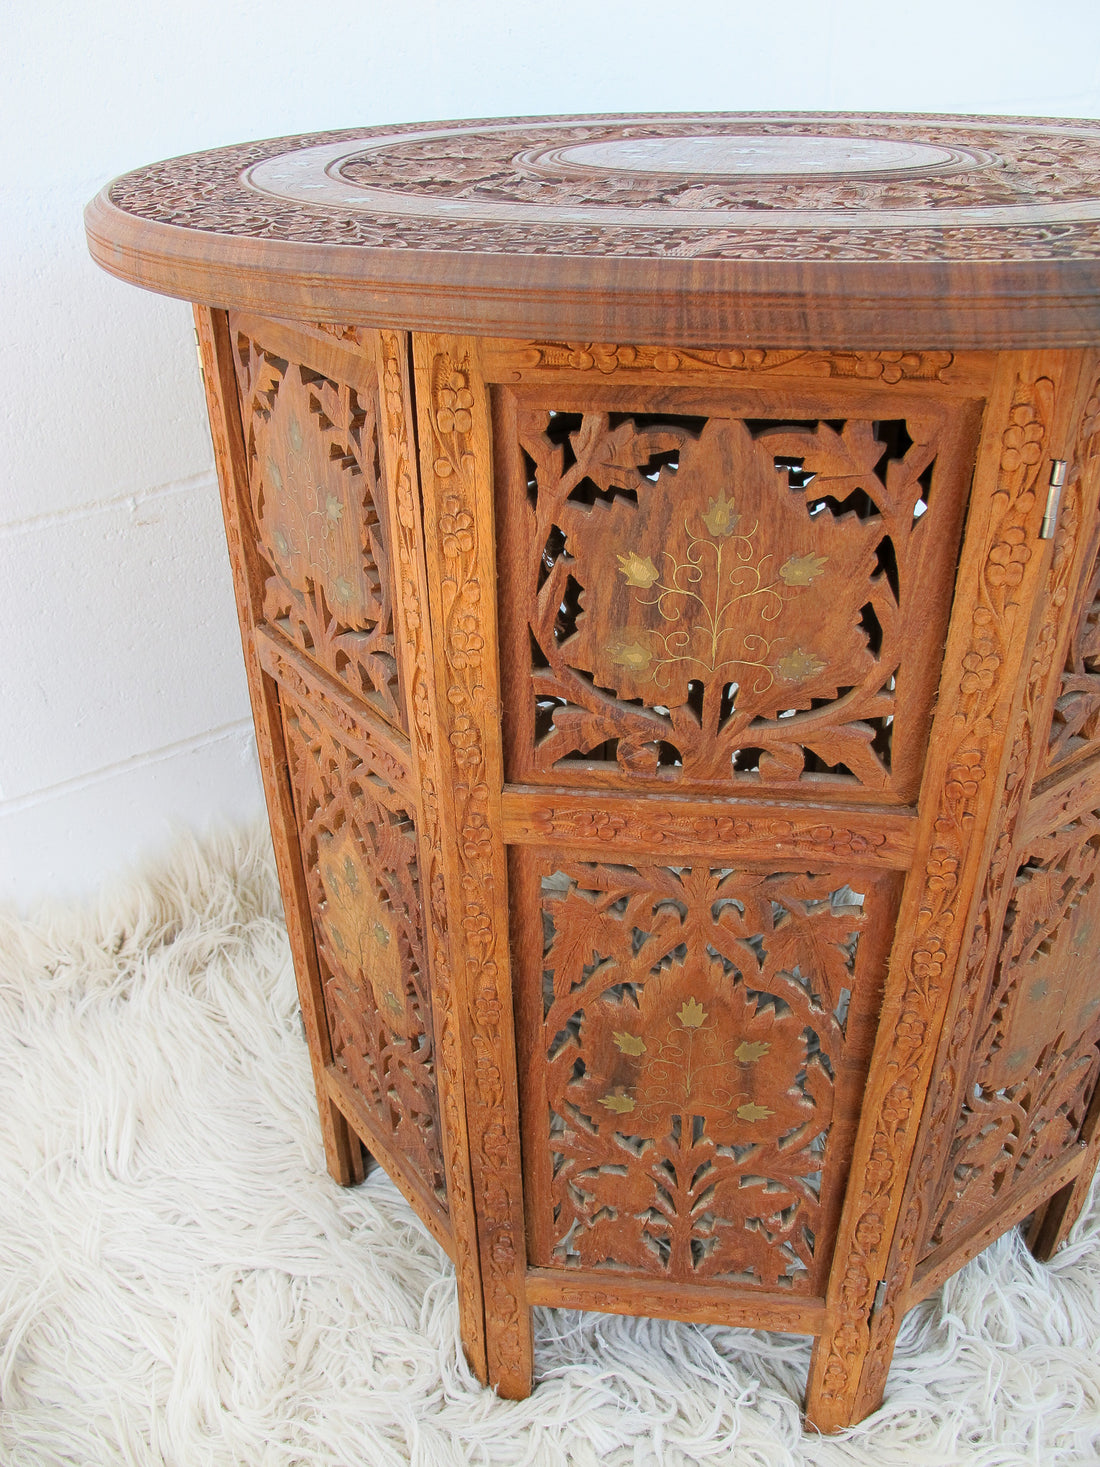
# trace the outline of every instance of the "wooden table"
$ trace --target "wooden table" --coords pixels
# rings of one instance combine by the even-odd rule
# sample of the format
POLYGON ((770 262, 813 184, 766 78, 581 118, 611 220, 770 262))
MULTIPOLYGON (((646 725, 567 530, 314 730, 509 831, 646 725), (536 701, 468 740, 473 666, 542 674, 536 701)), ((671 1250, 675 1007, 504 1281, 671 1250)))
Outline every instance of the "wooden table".
POLYGON ((801 1331, 815 1336, 806 1416, 824 1430, 858 1419, 880 1401, 901 1316, 995 1237, 1026 1217, 1038 1257, 1056 1249, 1079 1212, 1100 1150, 1100 520, 1100 124, 1051 120, 707 114, 476 122, 380 128, 256 143, 162 163, 116 180, 87 210, 91 253, 119 277, 194 302, 264 780, 331 1174, 345 1184, 361 1177, 364 1143, 455 1261, 464 1347, 478 1376, 514 1398, 531 1389, 533 1303, 801 1331))

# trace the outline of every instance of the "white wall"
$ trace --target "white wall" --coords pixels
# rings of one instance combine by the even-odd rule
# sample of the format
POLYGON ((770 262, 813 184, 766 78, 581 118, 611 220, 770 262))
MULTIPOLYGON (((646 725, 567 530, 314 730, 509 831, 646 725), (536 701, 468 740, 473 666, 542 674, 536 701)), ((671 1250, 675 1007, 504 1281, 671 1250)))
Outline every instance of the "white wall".
POLYGON ((163 843, 169 827, 245 817, 262 806, 224 545, 187 305, 141 293, 100 273, 86 257, 80 208, 113 175, 163 156, 257 137, 367 123, 567 111, 806 108, 1100 115, 1100 9, 1093 0, 1048 5, 933 0, 917 5, 796 0, 770 4, 728 0, 557 0, 556 4, 498 0, 408 0, 327 8, 279 0, 154 0, 106 5, 67 0, 6 7, 0 41, 0 134, 6 142, 0 213, 3 348, 0 366, 0 899, 89 892, 122 863, 163 843))

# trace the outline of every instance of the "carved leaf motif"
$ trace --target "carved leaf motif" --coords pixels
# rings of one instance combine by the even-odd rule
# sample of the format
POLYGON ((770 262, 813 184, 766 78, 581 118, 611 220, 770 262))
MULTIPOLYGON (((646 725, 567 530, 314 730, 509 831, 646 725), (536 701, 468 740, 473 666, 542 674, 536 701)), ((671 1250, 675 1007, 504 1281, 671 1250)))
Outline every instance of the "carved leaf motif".
POLYGON ((1079 592, 1074 624, 1051 726, 1048 764, 1052 767, 1082 753, 1100 737, 1100 555, 1098 555, 1089 576, 1079 592))
POLYGON ((827 1008, 835 1008, 840 1002, 842 990, 851 986, 851 942, 858 925, 859 907, 837 908, 828 903, 801 903, 792 897, 787 914, 772 930, 766 940, 770 971, 797 972, 812 991, 824 995, 827 1008))

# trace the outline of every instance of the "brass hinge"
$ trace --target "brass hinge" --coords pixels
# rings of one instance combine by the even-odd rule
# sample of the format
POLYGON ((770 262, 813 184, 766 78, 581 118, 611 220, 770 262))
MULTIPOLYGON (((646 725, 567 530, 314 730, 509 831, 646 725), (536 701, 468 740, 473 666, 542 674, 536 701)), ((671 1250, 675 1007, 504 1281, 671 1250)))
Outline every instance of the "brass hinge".
POLYGON ((1062 491, 1065 482, 1067 465, 1065 460, 1053 460, 1049 482, 1046 506, 1039 534, 1040 539, 1048 540, 1054 537, 1059 510, 1062 491))
POLYGON ((198 332, 197 327, 193 327, 193 333, 201 380, 205 387, 205 370, 201 344, 198 332))

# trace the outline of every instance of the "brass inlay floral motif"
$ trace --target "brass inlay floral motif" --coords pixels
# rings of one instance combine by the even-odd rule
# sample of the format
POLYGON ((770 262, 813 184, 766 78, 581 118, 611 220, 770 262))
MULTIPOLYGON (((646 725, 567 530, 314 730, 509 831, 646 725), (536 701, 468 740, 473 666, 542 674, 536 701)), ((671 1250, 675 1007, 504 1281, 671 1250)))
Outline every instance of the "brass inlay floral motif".
POLYGON ((833 875, 578 862, 559 866, 546 859, 541 882, 544 948, 529 978, 541 982, 545 1016, 540 1051, 530 1058, 545 1087, 549 1174, 533 1166, 532 1215, 537 1222, 537 1265, 619 1269, 684 1279, 735 1276, 743 1283, 812 1293, 828 1260, 836 1185, 843 1181, 850 1142, 831 1133, 835 1085, 849 1075, 845 1028, 874 1001, 874 979, 866 986, 857 957, 869 895, 853 892, 833 875))
POLYGON ((325 842, 320 854, 319 873, 326 900, 321 918, 330 943, 351 976, 360 977, 370 988, 377 1008, 392 1031, 406 1038, 411 1027, 399 949, 391 916, 364 867, 352 835, 346 830, 325 842))
MULTIPOLYGON (((714 1074, 730 1070, 730 1056, 742 1066, 754 1065, 772 1048, 768 1041, 741 1041, 731 1051, 729 1039, 719 1033, 719 1025, 696 998, 690 995, 674 1015, 670 1012, 661 1016, 663 1024, 649 1041, 626 1031, 615 1031, 612 1036, 619 1051, 630 1056, 649 1055, 649 1060, 642 1066, 637 1086, 643 1106, 667 1105, 689 1115, 713 1104, 717 1092, 741 1120, 751 1123, 774 1115, 774 1110, 747 1098, 734 1106, 737 1095, 728 1093, 728 1077, 714 1074)), ((635 1112, 636 1098, 620 1086, 599 1099, 600 1104, 617 1115, 635 1112)))
POLYGON ((753 624, 747 631, 742 621, 729 624, 746 603, 758 602, 758 621, 766 626, 777 619, 790 595, 822 576, 829 557, 815 554, 790 555, 774 574, 769 568, 772 552, 760 553, 754 543, 760 521, 742 532, 734 498, 723 491, 698 515, 708 534, 697 535, 684 518, 687 547, 682 560, 667 549, 659 553, 665 569, 660 571, 651 557, 631 548, 616 557, 627 586, 657 593, 651 597, 635 597, 639 605, 655 607, 663 621, 674 626, 670 632, 628 625, 605 648, 612 662, 637 674, 648 673, 657 687, 668 688, 672 664, 696 664, 699 672, 712 674, 731 666, 756 670, 753 693, 767 692, 777 678, 795 682, 824 671, 826 660, 800 647, 773 660, 773 640, 753 624))
MULTIPOLYGON (((304 404, 295 402, 289 410, 282 443, 273 443, 263 466, 269 491, 265 505, 265 525, 281 576, 299 593, 306 594, 312 581, 319 581, 343 624, 358 630, 373 626, 380 614, 374 567, 363 563, 356 499, 355 475, 316 460, 323 445, 315 429, 305 434, 298 416, 304 404)), ((296 387, 289 386, 285 395, 296 393, 296 387)))
POLYGON ((677 782, 719 787, 747 780, 787 787, 807 776, 915 797, 927 717, 949 604, 945 591, 964 495, 939 491, 963 471, 961 429, 976 430, 977 421, 937 404, 921 417, 810 421, 665 414, 670 404, 659 397, 642 412, 521 408, 517 426, 524 478, 513 483, 518 523, 526 527, 525 578, 504 591, 511 629, 505 643, 513 687, 529 674, 532 710, 512 752, 515 777, 556 778, 565 767, 583 764, 584 779, 677 782))

